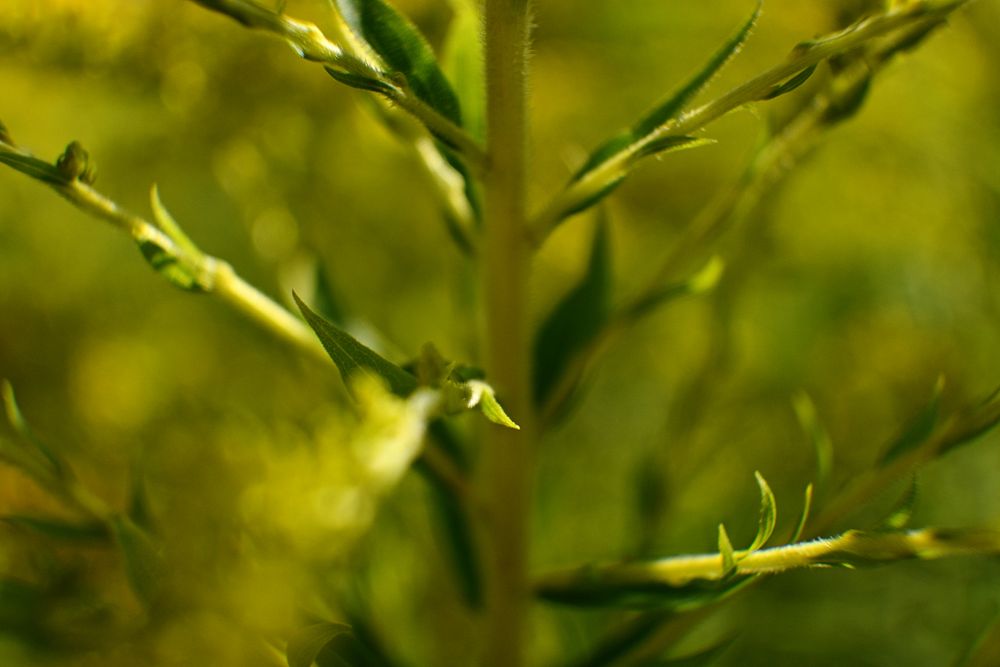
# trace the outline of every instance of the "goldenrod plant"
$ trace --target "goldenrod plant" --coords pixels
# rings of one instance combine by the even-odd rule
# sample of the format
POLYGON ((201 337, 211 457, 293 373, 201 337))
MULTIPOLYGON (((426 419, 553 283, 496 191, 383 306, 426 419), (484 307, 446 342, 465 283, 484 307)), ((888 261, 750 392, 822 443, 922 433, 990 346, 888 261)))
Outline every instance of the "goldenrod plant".
POLYGON ((678 3, 534 3, 529 0, 189 0, 67 2, 14 0, 0 12, 0 47, 17 59, 0 70, 0 161, 8 170, 0 216, 0 370, 7 427, 0 433, 2 541, 0 548, 0 662, 5 665, 484 665, 994 665, 1000 533, 995 464, 988 433, 1000 421, 995 344, 997 126, 962 145, 938 126, 955 107, 980 115, 995 99, 996 3, 952 0, 678 3), (900 333, 906 297, 912 314, 947 309, 969 338, 940 346, 900 333), (129 238, 166 286, 140 271, 119 241, 83 226, 39 194, 46 188, 129 238), (895 138, 852 141, 873 103, 895 138), (897 247, 941 254, 947 267, 909 263, 897 247), (942 163, 916 187, 899 181, 933 155, 942 163), (94 100, 77 129, 60 96, 94 100), (53 160, 31 146, 81 132, 53 160), (992 202, 977 229, 969 198, 992 202), (596 95, 588 68, 603 70, 605 90, 596 95), (789 252, 776 238, 818 239, 789 252), (984 277, 970 278, 960 265, 973 257, 984 277), (776 33, 796 38, 771 50, 776 33), (615 118, 625 130, 594 129, 615 118))

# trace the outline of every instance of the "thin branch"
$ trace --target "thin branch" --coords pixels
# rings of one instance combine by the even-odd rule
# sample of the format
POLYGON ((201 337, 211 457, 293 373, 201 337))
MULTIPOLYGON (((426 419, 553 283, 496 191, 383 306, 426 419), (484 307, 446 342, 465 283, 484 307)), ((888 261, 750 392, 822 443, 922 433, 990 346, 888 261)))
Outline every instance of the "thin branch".
POLYGON ((326 37, 320 28, 313 23, 295 19, 244 0, 190 0, 196 4, 229 17, 249 28, 267 31, 283 39, 305 60, 317 62, 377 83, 377 92, 418 119, 432 134, 457 150, 467 161, 470 167, 479 174, 483 171, 486 161, 485 151, 467 132, 414 95, 404 81, 349 53, 326 37))
POLYGON ((785 62, 770 69, 707 104, 674 117, 651 133, 612 156, 579 179, 572 182, 535 216, 529 227, 529 235, 534 245, 541 245, 568 212, 578 210, 580 205, 622 178, 623 171, 651 145, 669 136, 681 137, 693 134, 731 111, 764 98, 783 82, 826 59, 863 47, 873 40, 903 28, 935 25, 969 0, 948 0, 941 2, 927 1, 908 4, 871 18, 832 35, 800 44, 785 62))

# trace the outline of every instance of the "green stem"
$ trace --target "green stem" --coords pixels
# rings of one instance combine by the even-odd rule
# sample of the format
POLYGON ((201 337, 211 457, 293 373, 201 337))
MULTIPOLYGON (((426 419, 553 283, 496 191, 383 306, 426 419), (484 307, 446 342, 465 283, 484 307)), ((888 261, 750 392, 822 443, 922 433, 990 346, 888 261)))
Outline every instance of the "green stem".
POLYGON ((484 466, 486 493, 491 509, 487 579, 488 608, 483 664, 494 667, 519 667, 524 662, 523 627, 529 596, 527 572, 527 529, 530 500, 532 420, 530 415, 525 297, 530 248, 526 234, 526 76, 529 0, 485 0, 488 168, 484 178, 485 205, 482 277, 485 318, 484 340, 486 369, 509 411, 522 426, 521 431, 488 426, 484 466))

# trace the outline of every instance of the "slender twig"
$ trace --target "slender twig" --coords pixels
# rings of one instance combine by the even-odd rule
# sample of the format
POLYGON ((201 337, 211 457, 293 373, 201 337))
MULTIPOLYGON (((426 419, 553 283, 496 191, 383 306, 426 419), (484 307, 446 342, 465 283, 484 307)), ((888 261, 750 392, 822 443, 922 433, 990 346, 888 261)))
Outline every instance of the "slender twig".
POLYGON ((627 562, 577 568, 545 574, 536 583, 536 590, 542 597, 556 600, 591 595, 598 599, 609 593, 647 590, 652 591, 682 587, 697 581, 722 581, 729 576, 773 574, 795 569, 840 565, 852 567, 913 559, 935 559, 957 556, 983 556, 1000 554, 1000 531, 967 529, 961 530, 924 529, 897 533, 881 533, 850 531, 830 539, 819 539, 738 555, 735 572, 724 572, 722 555, 717 553, 674 557, 642 562, 627 562))
POLYGON ((391 102, 415 117, 434 135, 455 148, 474 171, 481 172, 485 164, 485 153, 477 141, 464 130, 413 94, 404 81, 349 53, 326 37, 320 28, 313 23, 295 19, 244 0, 191 0, 197 4, 230 17, 248 28, 264 30, 286 40, 303 59, 324 64, 378 82, 378 91, 391 102))
POLYGON ((650 145, 667 136, 683 136, 692 134, 733 110, 763 98, 778 85, 799 73, 829 58, 852 51, 882 36, 910 26, 936 23, 969 0, 950 0, 943 2, 914 2, 871 18, 833 35, 798 45, 787 60, 702 106, 681 114, 572 182, 553 199, 532 220, 529 228, 532 242, 539 246, 569 211, 577 210, 581 204, 606 188, 608 184, 620 179, 624 169, 650 145))

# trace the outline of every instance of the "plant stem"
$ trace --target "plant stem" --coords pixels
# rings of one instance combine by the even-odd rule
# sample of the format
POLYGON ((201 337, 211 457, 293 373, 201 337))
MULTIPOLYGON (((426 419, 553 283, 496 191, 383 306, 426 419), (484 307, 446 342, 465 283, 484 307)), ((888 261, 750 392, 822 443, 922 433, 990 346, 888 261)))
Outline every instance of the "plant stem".
POLYGON ((527 573, 527 530, 530 501, 532 418, 530 414, 525 299, 530 248, 526 234, 526 72, 529 0, 485 0, 485 16, 487 92, 487 140, 488 168, 484 178, 485 203, 482 278, 485 318, 484 344, 486 370, 513 417, 522 425, 521 431, 487 426, 484 467, 486 494, 491 510, 487 575, 488 607, 483 665, 495 667, 519 667, 524 661, 523 628, 529 596, 527 573))

